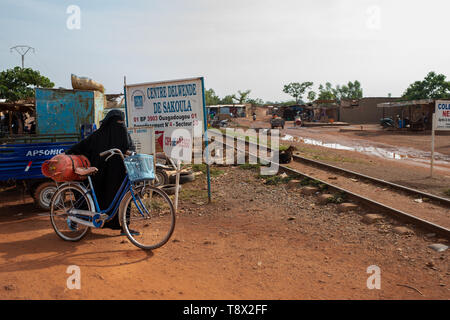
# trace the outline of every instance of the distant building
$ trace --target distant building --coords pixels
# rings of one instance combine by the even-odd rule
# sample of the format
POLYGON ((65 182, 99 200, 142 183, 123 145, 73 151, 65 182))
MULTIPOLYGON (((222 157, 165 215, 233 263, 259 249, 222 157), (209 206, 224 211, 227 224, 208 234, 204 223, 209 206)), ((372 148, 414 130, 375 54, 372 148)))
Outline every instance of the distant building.
POLYGON ((339 103, 334 100, 317 100, 313 102, 299 105, 295 105, 280 107, 277 113, 278 114, 288 121, 292 121, 298 113, 299 113, 306 122, 319 122, 323 123, 336 122, 341 122, 353 124, 371 124, 380 123, 380 119, 384 118, 385 113, 382 108, 377 108, 377 104, 398 101, 400 98, 380 97, 368 97, 365 98, 350 100, 349 99, 343 100, 339 103))
POLYGON ((380 119, 384 118, 385 116, 383 108, 378 108, 377 105, 381 103, 385 103, 397 101, 399 100, 399 98, 385 97, 367 97, 359 99, 351 100, 342 100, 339 107, 338 121, 353 124, 371 124, 380 123, 380 119))
POLYGON ((400 129, 419 130, 431 130, 432 128, 433 114, 435 111, 436 100, 449 100, 447 99, 423 99, 419 100, 387 102, 378 104, 378 108, 382 110, 385 118, 390 118, 395 121, 395 126, 400 129))
POLYGON ((251 105, 252 104, 226 104, 222 105, 211 105, 206 107, 206 109, 208 117, 214 116, 215 117, 220 117, 220 115, 226 115, 234 117, 247 117, 251 115, 250 113, 251 105))

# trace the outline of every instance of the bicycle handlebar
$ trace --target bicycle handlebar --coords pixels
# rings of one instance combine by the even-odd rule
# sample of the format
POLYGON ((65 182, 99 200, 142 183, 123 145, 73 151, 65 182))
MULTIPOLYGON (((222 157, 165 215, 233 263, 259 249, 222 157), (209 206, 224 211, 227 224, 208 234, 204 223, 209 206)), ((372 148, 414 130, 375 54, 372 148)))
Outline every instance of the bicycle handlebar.
POLYGON ((114 148, 113 149, 107 150, 103 152, 102 152, 98 155, 101 157, 105 156, 109 154, 109 156, 106 160, 106 162, 109 158, 110 157, 116 154, 121 156, 122 160, 124 160, 124 156, 120 149, 114 148))

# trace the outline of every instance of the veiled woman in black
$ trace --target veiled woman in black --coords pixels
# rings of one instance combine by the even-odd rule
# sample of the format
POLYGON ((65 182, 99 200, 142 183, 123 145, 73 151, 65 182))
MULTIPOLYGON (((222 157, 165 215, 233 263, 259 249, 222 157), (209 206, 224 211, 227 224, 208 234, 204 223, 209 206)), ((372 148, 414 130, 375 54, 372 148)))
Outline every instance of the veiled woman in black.
MULTIPOLYGON (((89 160, 91 165, 98 168, 98 172, 91 177, 99 205, 102 210, 109 207, 122 183, 126 173, 122 159, 118 156, 113 156, 107 161, 98 155, 102 152, 114 148, 120 149, 124 155, 128 151, 135 151, 135 148, 124 123, 124 115, 122 111, 118 110, 111 110, 101 122, 100 128, 65 152, 68 154, 85 155, 89 160)), ((105 223, 104 227, 119 230, 121 229, 117 214, 110 222, 105 223)))

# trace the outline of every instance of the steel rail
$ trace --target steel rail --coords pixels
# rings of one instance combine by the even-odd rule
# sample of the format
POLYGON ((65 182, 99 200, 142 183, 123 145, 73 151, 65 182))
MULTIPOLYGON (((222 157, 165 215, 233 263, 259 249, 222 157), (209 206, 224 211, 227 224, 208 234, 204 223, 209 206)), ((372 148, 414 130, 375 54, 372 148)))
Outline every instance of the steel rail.
POLYGON ((325 163, 320 161, 314 160, 297 155, 293 155, 293 159, 298 162, 306 162, 316 166, 325 168, 351 175, 372 181, 382 185, 387 186, 414 194, 431 199, 450 206, 450 199, 445 198, 429 193, 408 187, 398 184, 377 178, 360 173, 325 163))
POLYGON ((423 219, 386 205, 374 200, 368 198, 364 196, 345 189, 337 186, 330 183, 317 178, 315 178, 283 165, 279 165, 283 170, 317 181, 330 187, 338 191, 343 192, 347 194, 351 197, 359 201, 361 201, 373 206, 381 208, 387 213, 392 216, 400 220, 403 220, 408 222, 439 234, 447 238, 450 238, 450 229, 444 227, 423 219))
MULTIPOLYGON (((450 199, 415 189, 381 179, 346 169, 322 162, 297 155, 293 154, 293 159, 298 162, 306 162, 311 164, 338 172, 344 173, 375 182, 382 185, 394 188, 400 190, 427 198, 431 199, 440 203, 440 204, 444 204, 450 207, 450 199)), ((246 144, 250 144, 254 145, 258 147, 258 145, 252 142, 245 141, 246 144)), ((270 147, 265 147, 269 150, 271 150, 270 147)))
MULTIPOLYGON (((418 227, 428 230, 446 238, 446 239, 450 239, 450 229, 444 227, 434 223, 397 209, 368 198, 362 195, 358 194, 317 178, 313 177, 281 164, 274 162, 269 159, 253 154, 246 150, 240 150, 258 159, 262 159, 272 164, 278 165, 283 171, 288 172, 313 180, 315 180, 333 189, 347 194, 352 198, 356 200, 367 204, 371 206, 380 208, 390 216, 399 220, 411 223, 418 227)), ((244 140, 234 136, 233 139, 244 141, 246 145, 251 144, 255 145, 255 144, 244 140)), ((231 146, 224 142, 221 143, 224 145, 239 150, 235 145, 231 146)), ((417 190, 411 189, 420 193, 427 194, 417 190)), ((266 149, 270 150, 267 146, 266 149)))

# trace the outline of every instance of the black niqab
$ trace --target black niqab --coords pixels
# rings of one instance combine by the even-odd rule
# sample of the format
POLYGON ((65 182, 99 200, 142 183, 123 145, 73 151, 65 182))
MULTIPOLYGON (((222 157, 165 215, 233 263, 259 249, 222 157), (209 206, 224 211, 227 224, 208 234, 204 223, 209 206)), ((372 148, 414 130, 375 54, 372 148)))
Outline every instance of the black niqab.
MULTIPOLYGON (((126 174, 125 168, 122 159, 116 155, 112 157, 106 162, 104 157, 98 156, 102 152, 114 148, 120 149, 124 155, 126 151, 135 149, 131 139, 124 124, 124 114, 119 110, 111 110, 101 122, 101 127, 86 138, 75 145, 65 153, 70 154, 85 155, 89 160, 91 165, 99 169, 98 173, 92 176, 92 180, 99 205, 102 210, 107 209, 113 200, 126 174)), ((118 213, 113 220, 105 223, 105 227, 116 229, 120 229, 120 225, 118 219, 118 213)))

